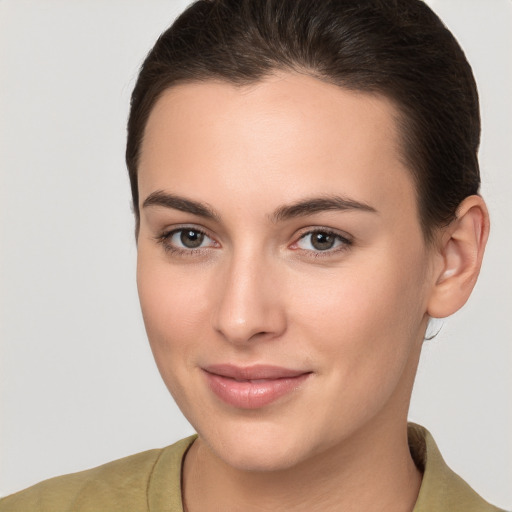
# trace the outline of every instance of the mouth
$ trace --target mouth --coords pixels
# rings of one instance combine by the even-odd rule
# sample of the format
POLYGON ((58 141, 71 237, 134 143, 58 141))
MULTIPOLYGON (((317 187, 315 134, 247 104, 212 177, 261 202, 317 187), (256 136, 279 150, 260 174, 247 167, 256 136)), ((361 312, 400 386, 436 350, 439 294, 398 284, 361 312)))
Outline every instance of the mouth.
POLYGON ((225 403, 236 408, 245 409, 257 409, 268 405, 285 396, 297 391, 313 372, 268 365, 256 365, 248 367, 240 367, 228 364, 209 366, 203 369, 210 390, 225 403))

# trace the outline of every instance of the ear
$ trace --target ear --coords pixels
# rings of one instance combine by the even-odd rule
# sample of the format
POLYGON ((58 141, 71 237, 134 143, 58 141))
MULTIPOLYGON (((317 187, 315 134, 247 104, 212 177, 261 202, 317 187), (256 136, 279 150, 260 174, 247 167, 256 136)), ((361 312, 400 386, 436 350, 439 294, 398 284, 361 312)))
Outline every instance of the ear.
POLYGON ((436 318, 444 318, 458 311, 467 301, 473 289, 479 274, 486 243, 489 235, 489 216, 484 200, 479 196, 473 195, 466 198, 460 205, 457 211, 456 218, 450 225, 443 229, 440 238, 440 244, 437 249, 438 255, 437 263, 435 267, 434 282, 428 303, 427 311, 430 316, 436 318))

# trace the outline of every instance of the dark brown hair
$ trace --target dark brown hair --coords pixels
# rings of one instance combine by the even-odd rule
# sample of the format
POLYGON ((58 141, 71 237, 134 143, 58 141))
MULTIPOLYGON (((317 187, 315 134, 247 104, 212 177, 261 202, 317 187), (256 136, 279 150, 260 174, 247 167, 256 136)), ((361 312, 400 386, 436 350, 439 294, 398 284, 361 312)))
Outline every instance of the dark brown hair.
POLYGON ((430 240, 434 228, 452 221, 460 202, 469 195, 478 193, 480 181, 477 154, 480 135, 480 122, 477 90, 471 68, 455 38, 432 11, 420 0, 200 0, 190 5, 159 38, 143 63, 131 100, 126 154, 137 226, 139 222, 137 167, 147 119, 156 101, 166 89, 176 84, 214 79, 241 85, 253 83, 278 70, 299 71, 348 89, 385 95, 398 107, 403 156, 415 179, 421 223, 426 239, 430 240))

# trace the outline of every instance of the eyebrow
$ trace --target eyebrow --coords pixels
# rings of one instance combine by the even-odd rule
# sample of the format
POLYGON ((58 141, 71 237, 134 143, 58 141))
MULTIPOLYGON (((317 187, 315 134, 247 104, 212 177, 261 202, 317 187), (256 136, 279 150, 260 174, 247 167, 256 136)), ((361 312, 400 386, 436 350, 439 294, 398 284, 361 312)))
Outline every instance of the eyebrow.
POLYGON ((306 216, 325 211, 346 211, 353 210, 374 213, 378 213, 376 209, 369 204, 344 197, 336 196, 325 196, 323 197, 313 198, 300 201, 290 205, 286 205, 279 208, 271 215, 271 220, 274 222, 284 221, 292 218, 306 216))
MULTIPOLYGON (((290 205, 285 205, 278 208, 270 215, 271 222, 276 223, 298 217, 306 216, 326 211, 348 211, 353 210, 374 213, 378 213, 376 209, 369 204, 345 197, 337 196, 324 196, 311 198, 299 201, 290 205)), ((174 209, 209 219, 220 221, 221 217, 208 204, 182 197, 159 190, 152 193, 143 201, 143 208, 157 206, 174 209)))
POLYGON ((219 214, 218 216, 211 207, 204 203, 197 201, 188 199, 172 194, 161 191, 152 192, 144 201, 143 208, 154 206, 157 206, 174 209, 202 217, 214 220, 220 220, 219 214))

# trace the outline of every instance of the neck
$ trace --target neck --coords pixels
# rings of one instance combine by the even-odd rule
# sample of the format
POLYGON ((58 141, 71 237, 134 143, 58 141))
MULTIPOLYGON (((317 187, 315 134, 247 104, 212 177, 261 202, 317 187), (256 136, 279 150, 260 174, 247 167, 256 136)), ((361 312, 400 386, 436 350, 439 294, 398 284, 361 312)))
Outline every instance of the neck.
POLYGON ((260 472, 239 470, 228 465, 218 458, 200 438, 193 444, 185 460, 183 493, 186 512, 222 510, 228 512, 243 510, 247 512, 258 511, 291 511, 298 512, 314 510, 331 511, 378 511, 409 512, 413 510, 421 482, 421 475, 410 456, 404 420, 404 428, 400 430, 394 429, 384 433, 381 427, 376 429, 370 426, 343 443, 294 467, 278 471, 260 472))

